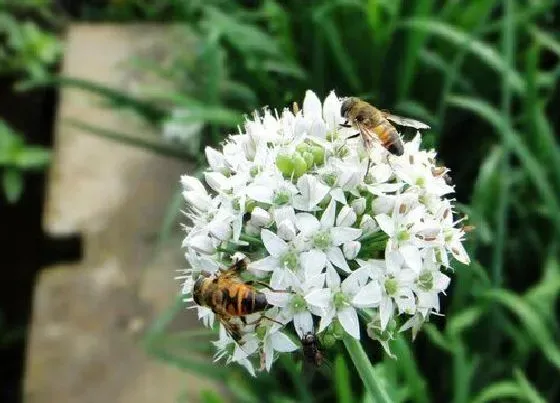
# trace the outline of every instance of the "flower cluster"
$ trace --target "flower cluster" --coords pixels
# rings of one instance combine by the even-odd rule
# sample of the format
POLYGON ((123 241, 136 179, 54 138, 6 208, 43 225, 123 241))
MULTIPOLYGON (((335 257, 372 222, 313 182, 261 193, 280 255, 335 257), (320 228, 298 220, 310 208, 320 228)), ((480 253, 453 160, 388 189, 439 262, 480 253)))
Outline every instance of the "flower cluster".
MULTIPOLYGON (((221 326, 217 357, 240 363, 253 373, 255 363, 268 370, 279 353, 301 348, 298 338, 309 332, 317 333, 327 345, 346 333, 357 339, 361 338, 360 321, 364 323, 369 336, 380 341, 385 348, 395 331, 412 328, 415 333, 432 312, 439 312, 439 294, 444 292, 451 279, 441 271, 450 267, 450 255, 466 265, 470 261, 462 245, 464 230, 453 217, 453 202, 444 196, 453 192, 453 187, 446 183, 447 170, 436 165, 435 151, 420 151, 420 134, 404 145, 404 155, 391 155, 378 141, 367 151, 359 137, 349 139, 357 130, 342 127, 341 100, 332 92, 322 103, 313 92, 307 91, 301 111, 284 109, 281 114, 267 110, 246 121, 244 130, 229 137, 220 151, 207 147, 206 154, 210 168, 203 176, 209 190, 194 176, 181 177, 189 222, 183 244, 189 266, 183 273, 183 291, 188 297, 200 273, 217 274, 241 256, 250 261, 242 278, 255 280, 254 287, 266 295, 270 309, 253 315, 258 321, 237 322, 242 335, 238 342, 221 326)), ((210 307, 195 305, 199 317, 208 327, 214 323, 215 315, 210 307)))

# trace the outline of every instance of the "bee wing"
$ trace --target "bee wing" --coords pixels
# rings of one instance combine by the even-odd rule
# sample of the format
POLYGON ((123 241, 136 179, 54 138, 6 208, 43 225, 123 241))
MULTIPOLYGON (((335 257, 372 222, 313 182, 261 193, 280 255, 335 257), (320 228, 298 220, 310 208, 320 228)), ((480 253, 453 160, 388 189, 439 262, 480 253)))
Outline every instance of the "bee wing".
POLYGON ((384 116, 388 119, 397 124, 403 126, 412 127, 418 129, 428 129, 431 127, 426 124, 417 120, 409 118, 407 118, 396 115, 391 114, 387 112, 384 112, 384 116))
POLYGON ((364 143, 365 148, 368 150, 373 146, 373 142, 377 140, 378 138, 375 132, 366 126, 361 124, 355 124, 358 129, 362 137, 362 139, 364 143))
POLYGON ((220 314, 218 315, 217 315, 220 321, 220 322, 224 327, 227 332, 234 340, 238 342, 241 338, 242 337, 240 328, 239 324, 235 323, 232 322, 232 317, 228 315, 220 314))

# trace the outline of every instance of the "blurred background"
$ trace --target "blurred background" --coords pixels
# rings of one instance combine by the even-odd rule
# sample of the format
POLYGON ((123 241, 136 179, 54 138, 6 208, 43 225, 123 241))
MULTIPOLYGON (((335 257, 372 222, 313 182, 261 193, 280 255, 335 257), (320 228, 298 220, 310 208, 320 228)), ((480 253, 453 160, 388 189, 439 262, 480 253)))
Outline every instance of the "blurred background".
POLYGON ((282 359, 272 373, 252 379, 240 368, 212 363, 210 336, 180 302, 176 270, 184 267, 180 226, 182 202, 178 184, 180 173, 200 174, 204 168, 204 146, 219 144, 252 110, 266 105, 280 109, 302 99, 307 88, 324 98, 333 88, 338 95, 357 95, 384 109, 427 122, 433 128, 424 134, 423 146, 436 148, 442 162, 451 169, 460 214, 466 214, 476 230, 469 235, 468 249, 473 262, 468 268, 456 263, 453 282, 442 304, 445 317, 434 317, 413 342, 401 336, 390 343, 399 360, 387 358, 375 343, 363 341, 379 378, 396 402, 560 402, 560 265, 560 150, 557 133, 560 128, 560 3, 556 0, 315 0, 0 0, 0 204, 2 280, 0 284, 0 402, 223 402, 257 402, 370 401, 343 352, 333 355, 329 368, 309 374, 301 370, 301 358, 282 359))

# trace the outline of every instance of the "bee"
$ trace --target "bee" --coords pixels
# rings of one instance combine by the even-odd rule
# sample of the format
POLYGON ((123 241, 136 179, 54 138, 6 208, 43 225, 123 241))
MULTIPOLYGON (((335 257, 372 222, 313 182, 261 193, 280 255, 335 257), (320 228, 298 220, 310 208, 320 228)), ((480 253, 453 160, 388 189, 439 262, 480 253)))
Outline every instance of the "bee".
POLYGON ((265 294, 241 279, 239 275, 242 270, 246 269, 247 265, 246 259, 239 259, 232 264, 229 268, 216 274, 208 276, 201 276, 195 281, 192 293, 194 302, 199 305, 209 307, 217 316, 220 321, 235 341, 239 341, 242 337, 239 324, 234 322, 234 318, 239 318, 243 323, 247 324, 244 316, 263 311, 270 307, 267 301, 265 294))
POLYGON ((317 367, 321 366, 324 357, 322 352, 319 347, 319 343, 318 342, 315 334, 311 332, 306 332, 301 340, 302 346, 303 357, 305 362, 309 364, 313 364, 317 367))
POLYGON ((342 127, 355 127, 359 132, 355 135, 348 137, 351 138, 361 136, 365 149, 369 150, 372 146, 374 139, 378 138, 383 146, 391 153, 397 155, 402 155, 404 152, 404 146, 399 134, 396 129, 390 121, 394 122, 398 125, 412 127, 418 129, 429 129, 429 126, 419 121, 390 114, 387 112, 378 109, 367 102, 355 97, 350 97, 343 100, 341 107, 341 114, 346 120, 342 127))

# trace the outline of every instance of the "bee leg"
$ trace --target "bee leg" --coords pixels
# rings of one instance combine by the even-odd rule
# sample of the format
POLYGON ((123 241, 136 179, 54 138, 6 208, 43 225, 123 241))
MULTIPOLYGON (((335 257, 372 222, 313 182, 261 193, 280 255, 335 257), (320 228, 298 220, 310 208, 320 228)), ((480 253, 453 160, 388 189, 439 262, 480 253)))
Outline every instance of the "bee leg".
POLYGON ((263 320, 264 319, 266 319, 278 324, 282 326, 284 326, 284 323, 278 321, 267 316, 263 315, 257 319, 251 322, 247 322, 245 317, 243 316, 240 317, 241 321, 246 325, 253 325, 257 324, 263 320))
POLYGON ((283 293, 293 293, 292 291, 284 290, 278 290, 271 287, 267 284, 261 281, 257 280, 250 280, 245 283, 245 284, 250 285, 259 285, 264 287, 274 292, 283 293))
POLYGON ((347 119, 343 124, 340 124, 341 127, 350 128, 352 127, 349 123, 347 119))
POLYGON ((371 164, 371 158, 368 158, 368 163, 365 176, 367 177, 367 175, 368 175, 371 164))

